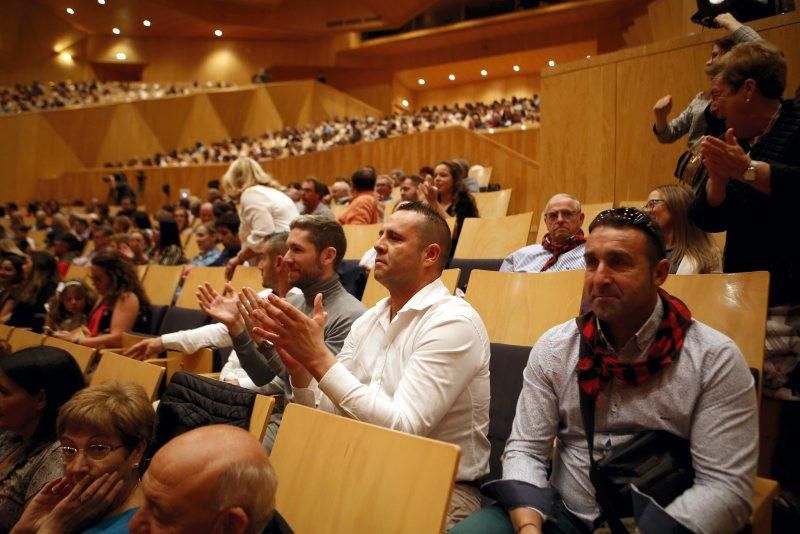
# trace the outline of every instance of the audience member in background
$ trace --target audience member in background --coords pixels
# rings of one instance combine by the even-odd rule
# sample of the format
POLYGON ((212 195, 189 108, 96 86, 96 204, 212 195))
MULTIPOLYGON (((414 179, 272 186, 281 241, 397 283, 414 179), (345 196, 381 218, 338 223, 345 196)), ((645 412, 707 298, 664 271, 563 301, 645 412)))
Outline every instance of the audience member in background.
POLYGON ((479 217, 478 210, 473 196, 468 192, 464 179, 464 169, 460 164, 454 161, 443 161, 435 166, 435 176, 432 181, 421 184, 418 188, 422 200, 430 205, 444 218, 455 216, 456 223, 453 233, 453 240, 450 254, 454 252, 463 223, 464 219, 470 217, 479 217))
POLYGON ((181 265, 186 263, 178 227, 173 217, 167 213, 162 213, 158 216, 159 230, 159 235, 158 246, 152 258, 152 262, 159 265, 181 265))
POLYGON ((53 243, 53 252, 58 261, 58 266, 61 276, 65 275, 69 267, 76 258, 78 258, 83 248, 83 244, 75 234, 68 232, 63 232, 54 236, 53 243))
POLYGON ((93 247, 90 249, 82 256, 73 260, 73 264, 80 265, 85 265, 91 262, 92 258, 101 251, 116 250, 116 245, 113 240, 114 230, 109 226, 100 226, 92 232, 93 247))
POLYGON ((48 304, 48 311, 45 323, 45 328, 51 331, 66 331, 71 333, 75 336, 84 337, 89 333, 86 327, 96 299, 94 292, 83 280, 69 280, 59 285, 54 296, 50 300, 48 304))
POLYGON ((429 166, 422 166, 419 171, 419 175, 423 182, 427 182, 429 180, 433 181, 434 175, 434 169, 429 166))
POLYGON ((150 262, 147 251, 150 247, 148 233, 141 230, 136 230, 126 235, 127 238, 123 244, 118 245, 118 251, 135 265, 144 265, 150 262))
MULTIPOLYGON (((673 143, 688 133, 687 145, 691 147, 704 135, 711 135, 716 137, 724 133, 725 122, 716 116, 712 110, 711 97, 706 91, 700 91, 680 115, 668 123, 667 118, 672 108, 672 95, 666 95, 657 101, 653 109, 655 120, 653 131, 660 143, 673 143)), ((724 13, 717 16, 714 20, 717 25, 727 29, 731 32, 731 36, 715 40, 712 44, 711 55, 705 66, 709 66, 733 48, 735 44, 761 39, 759 35, 752 29, 739 23, 730 13, 724 13)))
POLYGON ((547 232, 542 239, 542 244, 534 244, 521 248, 504 259, 499 271, 518 272, 530 272, 559 271, 585 268, 584 256, 585 238, 581 228, 585 217, 579 201, 570 195, 561 193, 552 197, 546 205, 543 214, 543 219, 547 232))
POLYGON ((418 186, 422 183, 422 179, 418 176, 414 175, 405 176, 400 183, 399 187, 400 191, 400 197, 401 201, 415 201, 419 200, 418 191, 418 186))
POLYGON ((214 224, 214 228, 218 239, 222 245, 223 249, 216 261, 211 265, 216 266, 222 266, 227 265, 228 261, 237 256, 241 248, 241 243, 239 237, 240 220, 238 215, 234 212, 224 214, 217 218, 214 224))
POLYGON ((188 235, 192 232, 192 228, 190 224, 189 211, 185 208, 180 206, 175 209, 173 216, 181 238, 181 242, 184 242, 188 235))
POLYGON ((87 388, 75 394, 60 410, 56 423, 65 475, 50 482, 31 500, 12 534, 38 533, 42 534, 76 532, 127 533, 129 521, 144 503, 144 496, 139 481, 146 448, 153 432, 155 415, 152 405, 143 388, 136 384, 105 383, 87 388))
POLYGON ((30 267, 25 268, 25 276, 20 289, 17 294, 11 315, 6 322, 6 325, 32 329, 36 332, 41 332, 45 322, 46 311, 45 305, 54 294, 60 278, 55 257, 48 252, 33 252, 24 264, 30 263, 30 267))
MULTIPOLYGON (((643 492, 630 491, 638 532, 739 532, 746 524, 751 513, 758 449, 757 407, 753 380, 744 357, 731 339, 693 319, 686 305, 660 288, 669 274, 663 237, 648 216, 631 207, 604 211, 592 222, 586 246, 585 297, 591 301, 592 311, 549 330, 535 343, 526 368, 514 422, 503 456, 503 477, 483 489, 509 511, 513 530, 522 534, 545 532, 592 532, 600 513, 590 475, 590 452, 580 404, 595 404, 593 443, 594 454, 598 459, 630 441, 638 432, 662 430, 684 439, 694 472, 693 483, 663 508, 643 492)), ((508 518, 496 518, 508 526, 484 524, 480 532, 509 532, 508 518)), ((453 532, 474 532, 466 527, 488 511, 482 511, 453 532)))
POLYGON ((84 242, 88 241, 91 237, 91 231, 89 227, 89 222, 85 215, 73 212, 69 216, 70 227, 75 234, 84 242))
POLYGON ((721 254, 711 237, 692 223, 689 218, 689 209, 693 200, 692 193, 681 185, 671 184, 658 187, 651 192, 643 211, 652 218, 664 236, 667 254, 670 265, 670 274, 701 274, 721 272, 721 254))
POLYGON ((255 160, 247 157, 241 157, 232 163, 222 179, 224 189, 229 196, 239 199, 240 205, 239 215, 240 219, 239 236, 241 243, 241 251, 229 260, 226 267, 226 278, 230 281, 236 267, 263 252, 268 236, 276 232, 287 231, 290 224, 299 214, 293 200, 279 190, 280 185, 267 174, 255 160))
POLYGON ((392 180, 393 186, 391 187, 399 187, 400 184, 405 176, 405 173, 400 169, 397 168, 390 170, 389 175, 392 180))
POLYGON ((84 378, 74 359, 64 350, 52 347, 38 346, 20 350, 0 359, 0 463, 0 531, 9 532, 19 519, 25 506, 46 483, 62 475, 63 469, 56 432, 56 419, 59 408, 84 386, 84 378))
POLYGON ((92 310, 87 327, 90 333, 90 337, 81 338, 68 331, 56 331, 52 335, 75 343, 92 347, 122 347, 122 333, 132 331, 144 333, 150 333, 150 304, 133 265, 116 251, 104 251, 95 255, 90 268, 90 277, 98 294, 98 298, 92 310))
POLYGON ((115 234, 125 234, 129 231, 132 226, 132 222, 130 218, 123 215, 119 215, 114 218, 112 225, 112 228, 115 234))
POLYGON ((201 204, 199 211, 199 217, 202 223, 209 223, 214 222, 215 217, 213 209, 213 204, 209 202, 205 202, 201 204))
POLYGON ((299 208, 301 197, 301 184, 298 182, 292 182, 287 185, 285 189, 285 193, 295 204, 299 208))
POLYGON ((136 199, 132 196, 124 196, 120 198, 119 203, 120 210, 117 213, 118 216, 125 216, 132 219, 134 215, 137 211, 136 199))
POLYGON ((377 177, 375 185, 375 193, 379 196, 378 201, 388 201, 392 200, 392 192, 394 185, 393 181, 391 177, 387 175, 381 175, 377 177))
POLYGON ((250 316, 261 327, 253 330, 279 347, 290 375, 295 401, 312 407, 317 405, 314 378, 322 395, 319 408, 358 420, 459 445, 462 451, 448 516, 447 527, 480 508, 480 493, 474 483, 488 472, 489 444, 486 434, 489 422, 489 340, 481 318, 463 299, 452 296, 439 278, 448 260, 451 243, 449 227, 439 213, 421 202, 403 204, 387 221, 376 244, 375 278, 389 290, 390 295, 355 321, 338 356, 326 346, 323 332, 326 324, 323 298, 315 298, 313 311, 307 315, 283 300, 271 295, 250 316))
POLYGON ((780 100, 786 85, 787 65, 782 53, 772 44, 760 40, 737 45, 713 66, 712 96, 729 128, 724 139, 705 137, 701 143, 700 150, 708 177, 704 187, 700 187, 691 209, 691 218, 702 230, 714 232, 727 231, 724 259, 724 272, 770 271, 770 280, 764 384, 770 393, 786 387, 779 395, 800 398, 800 374, 796 370, 800 357, 798 341, 800 334, 800 248, 787 245, 787 238, 794 234, 789 230, 797 227, 797 214, 793 205, 800 192, 800 101, 780 100), (767 227, 754 221, 768 221, 767 227))
POLYGON ((217 248, 217 238, 213 223, 201 223, 195 227, 194 234, 199 251, 197 255, 188 262, 193 266, 211 266, 217 264, 222 253, 221 249, 217 248))
POLYGON ((291 531, 275 509, 275 496, 278 482, 265 451, 255 438, 243 429, 228 425, 213 425, 194 429, 171 440, 156 453, 142 479, 142 485, 145 501, 128 526, 132 534, 147 534, 159 532, 249 534, 253 533, 282 534, 291 531), (220 454, 220 444, 224 444, 224 454, 220 454))
POLYGON ((45 231, 49 230, 50 226, 48 222, 48 215, 45 211, 40 209, 35 212, 35 222, 34 229, 40 231, 44 230, 45 231))
MULTIPOLYGON (((6 323, 11 316, 14 307, 19 297, 19 293, 22 289, 22 285, 25 278, 25 269, 24 271, 25 257, 20 252, 19 254, 9 253, 4 253, 0 260, 0 323, 6 323)), ((18 250, 15 244, 14 248, 18 250)))
POLYGON ((11 229, 13 234, 13 238, 16 242, 18 246, 24 253, 28 253, 36 249, 36 245, 33 239, 29 235, 31 227, 29 225, 22 223, 12 224, 11 229))
POLYGON ((374 191, 376 178, 374 169, 370 167, 365 167, 355 171, 352 176, 351 180, 353 187, 353 195, 347 208, 339 215, 338 220, 339 224, 376 224, 378 221, 378 213, 377 204, 374 195, 374 191))
POLYGON ((351 189, 349 184, 343 180, 336 180, 329 189, 334 203, 338 205, 347 205, 351 199, 351 189))
POLYGON ((321 201, 328 193, 329 195, 327 186, 314 177, 308 177, 302 184, 302 195, 301 199, 303 208, 300 214, 317 215, 322 216, 332 220, 337 219, 330 208, 321 201))

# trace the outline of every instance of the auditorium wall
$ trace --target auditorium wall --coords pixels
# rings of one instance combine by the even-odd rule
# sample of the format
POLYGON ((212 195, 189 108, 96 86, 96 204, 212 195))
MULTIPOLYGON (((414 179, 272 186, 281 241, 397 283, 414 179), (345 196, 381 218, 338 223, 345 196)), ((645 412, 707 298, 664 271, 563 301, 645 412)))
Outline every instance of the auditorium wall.
MULTIPOLYGON (((672 94, 674 103, 671 117, 675 117, 697 93, 710 85, 703 68, 710 51, 710 42, 725 34, 720 29, 675 40, 638 47, 543 71, 542 76, 542 123, 540 135, 541 190, 537 190, 537 197, 545 198, 558 192, 569 192, 585 202, 643 200, 656 185, 674 182, 673 173, 677 158, 686 148, 685 138, 671 145, 660 145, 652 134, 652 105, 663 95, 672 94)), ((796 12, 754 22, 752 26, 766 39, 783 49, 789 66, 786 96, 792 96, 800 81, 800 14, 796 12)))
MULTIPOLYGON (((282 183, 301 180, 308 176, 315 176, 329 184, 339 177, 349 177, 355 169, 370 163, 381 173, 397 168, 410 172, 444 159, 468 157, 472 163, 493 167, 492 182, 514 190, 509 209, 510 214, 541 210, 534 191, 539 188, 539 164, 486 136, 480 135, 460 127, 450 127, 413 135, 356 144, 325 151, 266 162, 262 166, 282 183)), ((163 183, 170 183, 174 201, 179 190, 186 187, 194 195, 204 195, 208 180, 220 178, 228 166, 223 164, 145 169, 147 180, 142 196, 149 209, 158 209, 167 199, 160 189, 163 183)), ((65 200, 92 197, 105 198, 108 187, 100 178, 108 172, 103 168, 65 173, 56 179, 38 181, 38 192, 40 196, 65 200)), ((127 169, 128 177, 133 177, 136 169, 127 169)))

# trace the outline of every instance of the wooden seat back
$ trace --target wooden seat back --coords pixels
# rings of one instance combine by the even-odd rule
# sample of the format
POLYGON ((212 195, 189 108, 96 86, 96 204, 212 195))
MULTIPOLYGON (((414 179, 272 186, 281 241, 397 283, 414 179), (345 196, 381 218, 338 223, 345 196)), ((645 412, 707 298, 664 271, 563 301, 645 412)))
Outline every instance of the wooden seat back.
POLYGON ((3 324, 0 324, 0 341, 7 341, 12 333, 14 329, 14 327, 3 324))
POLYGON ((207 267, 193 266, 190 271, 184 282, 182 291, 174 306, 185 308, 199 310, 200 308, 196 295, 198 286, 207 281, 217 292, 221 293, 226 283, 224 267, 207 267))
POLYGON ((454 256, 455 258, 472 259, 493 259, 504 258, 513 252, 527 245, 533 217, 533 212, 500 217, 465 218, 454 256))
POLYGON ((47 337, 44 341, 44 345, 54 347, 60 348, 70 353, 80 368, 82 373, 86 374, 91 368, 95 360, 98 351, 94 348, 76 344, 54 337, 47 337))
POLYGON ((248 431, 260 442, 262 442, 270 420, 275 404, 275 398, 272 396, 257 394, 251 415, 248 431))
POLYGON ((25 348, 42 345, 44 341, 45 336, 23 328, 14 328, 7 341, 10 346, 12 352, 14 352, 25 348))
POLYGON ((238 266, 235 271, 231 280, 231 284, 236 292, 240 292, 244 287, 248 287, 257 293, 263 289, 262 274, 260 269, 256 266, 238 266))
POLYGON ((104 352, 90 381, 90 386, 109 382, 134 383, 141 385, 150 399, 155 400, 160 385, 165 373, 165 369, 161 367, 144 362, 138 361, 113 352, 104 352))
POLYGON ((184 267, 180 265, 154 265, 149 265, 142 284, 151 304, 156 305, 167 306, 171 305, 180 282, 184 267))
POLYGON ((286 408, 270 459, 280 481, 276 499, 276 508, 297 533, 332 534, 362 532, 403 532, 426 533, 442 532, 460 455, 459 446, 382 428, 292 403, 286 408))
POLYGON ((480 217, 503 217, 507 215, 512 191, 512 189, 502 189, 497 191, 488 192, 472 193, 476 203, 480 217))
MULTIPOLYGON (((374 270, 370 272, 361 300, 362 304, 368 308, 372 307, 384 298, 389 296, 389 291, 374 278, 374 270)), ((445 269, 440 278, 452 295, 454 294, 457 286, 460 273, 460 269, 445 269)))
POLYGON ((369 225, 343 225, 343 228, 347 243, 347 247, 344 259, 360 260, 366 251, 373 247, 379 236, 379 231, 383 228, 383 223, 369 225))
POLYGON ((69 266, 65 276, 64 276, 63 280, 67 281, 70 280, 76 280, 88 282, 89 278, 89 266, 85 265, 75 265, 73 264, 69 266))

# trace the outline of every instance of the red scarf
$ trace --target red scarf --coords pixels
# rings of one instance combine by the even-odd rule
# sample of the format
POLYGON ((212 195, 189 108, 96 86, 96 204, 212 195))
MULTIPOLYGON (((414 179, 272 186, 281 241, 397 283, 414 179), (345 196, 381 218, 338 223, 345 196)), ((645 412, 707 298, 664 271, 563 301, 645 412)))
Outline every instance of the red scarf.
POLYGON ((579 230, 578 232, 561 244, 553 244, 548 232, 544 237, 542 243, 543 248, 552 254, 552 257, 548 259, 539 272, 542 272, 547 270, 556 263, 561 255, 577 247, 586 241, 583 231, 579 230))
POLYGON ((619 360, 602 339, 595 315, 592 311, 576 318, 577 325, 582 337, 578 365, 577 363, 578 383, 582 391, 588 394, 597 402, 600 393, 605 384, 614 378, 630 385, 637 386, 645 382, 659 371, 677 360, 683 345, 686 331, 691 322, 691 313, 682 301, 659 288, 659 295, 663 301, 664 312, 653 342, 650 346, 645 360, 632 363, 624 363, 619 360))

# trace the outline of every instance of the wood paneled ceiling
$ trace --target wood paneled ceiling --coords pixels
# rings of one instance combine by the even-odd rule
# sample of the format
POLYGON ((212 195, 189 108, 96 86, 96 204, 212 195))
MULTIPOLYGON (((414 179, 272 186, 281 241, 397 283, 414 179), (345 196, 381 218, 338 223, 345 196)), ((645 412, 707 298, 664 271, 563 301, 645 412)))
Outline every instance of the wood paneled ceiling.
POLYGON ((400 26, 440 0, 408 0, 398 1, 376 0, 108 0, 102 5, 96 0, 32 0, 50 8, 61 18, 87 34, 112 34, 112 28, 119 28, 123 36, 189 37, 212 38, 214 30, 221 29, 224 37, 261 39, 282 38, 307 39, 344 31, 368 31, 400 26), (149 28, 142 25, 145 18, 153 23, 149 28), (66 13, 67 7, 75 10, 73 15, 66 13))

